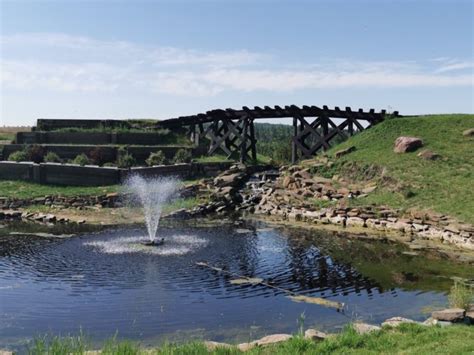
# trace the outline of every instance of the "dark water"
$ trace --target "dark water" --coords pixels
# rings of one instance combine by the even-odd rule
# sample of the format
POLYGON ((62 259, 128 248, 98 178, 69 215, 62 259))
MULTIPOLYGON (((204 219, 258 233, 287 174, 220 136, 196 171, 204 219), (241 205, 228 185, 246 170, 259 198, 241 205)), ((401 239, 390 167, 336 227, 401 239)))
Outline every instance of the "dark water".
POLYGON ((80 329, 98 342, 118 332, 119 337, 138 339, 145 344, 155 344, 163 340, 202 339, 233 341, 246 341, 268 333, 297 331, 297 318, 304 312, 305 324, 334 332, 351 320, 362 319, 376 323, 392 316, 404 316, 416 319, 426 319, 427 307, 444 305, 452 276, 465 276, 471 271, 468 266, 456 265, 431 255, 406 255, 407 249, 399 245, 379 242, 365 242, 312 231, 273 229, 254 224, 236 226, 232 223, 218 227, 185 227, 161 228, 158 233, 167 240, 165 247, 149 248, 136 243, 146 232, 140 229, 125 229, 88 233, 66 239, 6 234, 0 237, 0 347, 14 347, 37 335, 48 333, 64 335, 78 333, 80 329), (204 262, 238 275, 261 278, 276 286, 308 296, 325 298, 345 303, 346 307, 341 311, 314 304, 292 302, 285 292, 260 285, 237 285, 229 282, 236 277, 196 265, 196 262, 204 262))

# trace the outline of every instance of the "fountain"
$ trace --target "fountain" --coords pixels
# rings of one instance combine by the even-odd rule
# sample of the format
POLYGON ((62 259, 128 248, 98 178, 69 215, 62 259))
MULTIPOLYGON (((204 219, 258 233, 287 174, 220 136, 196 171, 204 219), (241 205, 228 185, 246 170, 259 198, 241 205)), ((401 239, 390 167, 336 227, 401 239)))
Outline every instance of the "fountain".
POLYGON ((156 240, 156 234, 160 219, 163 206, 175 196, 179 185, 179 180, 173 177, 165 177, 146 179, 137 175, 133 175, 125 182, 125 188, 132 201, 142 206, 144 214, 145 222, 148 231, 149 241, 144 242, 143 244, 149 246, 156 246, 164 244, 164 239, 156 240))

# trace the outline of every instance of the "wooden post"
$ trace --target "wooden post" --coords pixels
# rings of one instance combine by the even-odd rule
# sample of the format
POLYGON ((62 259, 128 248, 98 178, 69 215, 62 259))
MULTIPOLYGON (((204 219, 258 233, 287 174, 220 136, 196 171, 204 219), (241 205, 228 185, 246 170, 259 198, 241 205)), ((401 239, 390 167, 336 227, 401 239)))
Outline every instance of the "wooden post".
POLYGON ((291 144, 292 150, 292 164, 295 164, 298 158, 297 151, 297 147, 295 141, 294 143, 294 139, 296 139, 298 132, 297 122, 297 118, 295 117, 293 117, 293 135, 291 144))
POLYGON ((254 120, 252 119, 250 119, 250 130, 251 148, 252 160, 254 161, 258 160, 257 159, 256 142, 254 126, 254 120))
POLYGON ((248 119, 244 118, 246 119, 243 119, 243 127, 241 135, 241 147, 240 160, 243 164, 247 159, 247 141, 248 123, 248 119))

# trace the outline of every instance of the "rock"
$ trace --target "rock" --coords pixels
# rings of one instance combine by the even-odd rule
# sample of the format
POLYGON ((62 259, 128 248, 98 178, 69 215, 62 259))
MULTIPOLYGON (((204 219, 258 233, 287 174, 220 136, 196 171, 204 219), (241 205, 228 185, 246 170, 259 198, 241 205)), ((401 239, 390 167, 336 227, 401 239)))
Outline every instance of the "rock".
POLYGON ((386 320, 382 323, 382 326, 397 327, 401 324, 404 323, 418 323, 413 320, 402 317, 393 317, 386 320))
POLYGON ((474 309, 473 311, 469 311, 465 313, 467 314, 465 315, 466 317, 470 322, 472 325, 474 322, 474 309))
POLYGON ((361 190, 363 194, 368 194, 376 190, 377 189, 377 185, 372 185, 374 186, 368 186, 361 190))
POLYGON ((463 132, 463 136, 468 137, 473 137, 474 135, 474 128, 469 128, 471 129, 468 129, 464 131, 463 132))
POLYGON ((221 187, 222 186, 237 186, 244 176, 244 174, 240 172, 239 172, 227 175, 222 175, 215 178, 214 181, 215 186, 221 187))
POLYGON ((250 350, 256 346, 256 344, 252 343, 242 343, 237 345, 238 350, 245 352, 250 350))
POLYGON ((265 346, 274 344, 282 342, 288 341, 292 336, 288 334, 274 334, 262 338, 258 340, 248 343, 242 343, 236 346, 239 350, 244 352, 253 349, 254 347, 261 346, 265 346))
POLYGON ((335 153, 335 157, 338 158, 339 158, 352 152, 356 150, 356 148, 355 146, 351 146, 345 149, 340 150, 336 152, 335 153))
POLYGON ((282 183, 284 188, 288 188, 288 186, 292 183, 294 183, 295 179, 293 177, 289 176, 285 176, 285 178, 284 178, 282 183))
POLYGON ((272 335, 266 336, 254 342, 257 344, 255 345, 262 346, 288 341, 292 336, 288 334, 274 334, 272 335))
POLYGON ((420 231, 424 231, 430 228, 428 227, 430 226, 423 224, 413 223, 412 226, 414 230, 418 232, 420 231))
POLYGON ((369 333, 375 331, 377 331, 381 329, 381 327, 374 325, 369 324, 365 323, 358 322, 354 323, 352 325, 355 331, 359 334, 364 334, 369 333))
POLYGON ((346 225, 349 226, 361 227, 365 227, 365 223, 364 219, 357 217, 350 217, 346 219, 346 225))
POLYGON ((315 329, 307 329, 304 334, 304 338, 310 340, 316 341, 320 341, 326 339, 328 336, 329 335, 325 333, 317 330, 315 329))
POLYGON ((429 326, 433 326, 437 324, 438 322, 439 321, 431 317, 429 318, 422 323, 424 325, 429 326))
POLYGON ((414 151, 419 148, 423 146, 423 143, 421 139, 416 137, 407 137, 401 136, 396 139, 395 143, 394 152, 397 153, 402 153, 414 151))
POLYGON ((436 160, 442 157, 440 155, 429 150, 423 150, 423 151, 417 154, 417 156, 423 158, 421 159, 430 160, 436 160))
POLYGON ((452 309, 447 309, 439 311, 434 311, 432 314, 432 318, 433 318, 439 321, 445 321, 454 322, 463 320, 465 315, 465 311, 464 309, 456 308, 450 308, 452 309))
POLYGON ((210 341, 204 341, 204 345, 205 345, 208 351, 215 351, 218 349, 229 349, 233 348, 233 346, 229 344, 225 343, 210 341))

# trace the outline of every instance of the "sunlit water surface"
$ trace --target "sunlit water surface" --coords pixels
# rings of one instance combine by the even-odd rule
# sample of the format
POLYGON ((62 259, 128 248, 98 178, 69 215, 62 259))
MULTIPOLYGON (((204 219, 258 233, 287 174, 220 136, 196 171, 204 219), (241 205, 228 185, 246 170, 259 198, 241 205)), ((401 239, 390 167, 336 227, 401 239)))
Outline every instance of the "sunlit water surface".
POLYGON ((16 235, 0 235, 0 347, 14 347, 39 334, 76 334, 81 329, 95 341, 99 342, 118 333, 119 337, 141 340, 146 345, 159 343, 165 340, 207 339, 236 342, 275 332, 296 332, 297 320, 304 311, 306 327, 315 326, 323 330, 336 331, 355 318, 377 323, 391 316, 404 316, 416 319, 425 319, 430 308, 445 305, 445 292, 451 284, 450 276, 464 276, 469 270, 432 256, 414 255, 400 245, 377 242, 364 242, 315 231, 281 230, 254 224, 236 226, 231 223, 219 227, 186 227, 160 228, 159 235, 167 240, 164 246, 146 247, 140 243, 148 238, 146 231, 139 229, 125 229, 88 233, 65 239, 16 235), (260 285, 233 284, 230 273, 262 279, 283 289, 308 296, 325 298, 346 304, 343 311, 307 303, 297 303, 289 299, 287 293, 260 285), (227 270, 224 274, 195 264, 202 262, 227 270))

